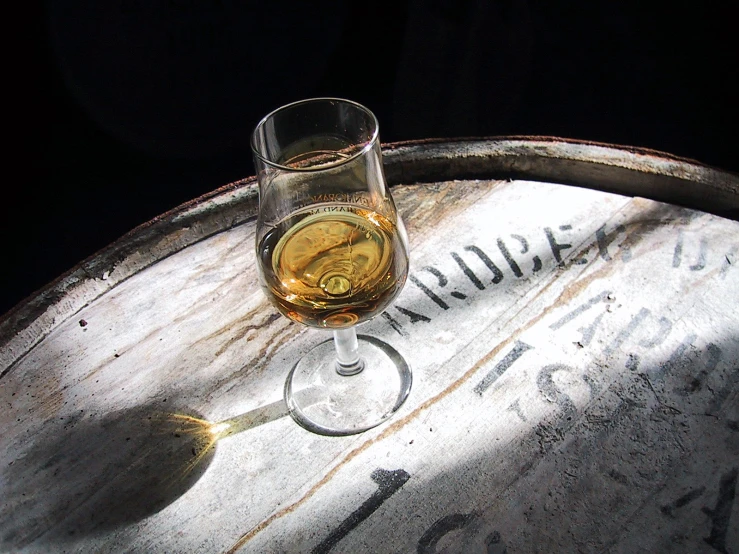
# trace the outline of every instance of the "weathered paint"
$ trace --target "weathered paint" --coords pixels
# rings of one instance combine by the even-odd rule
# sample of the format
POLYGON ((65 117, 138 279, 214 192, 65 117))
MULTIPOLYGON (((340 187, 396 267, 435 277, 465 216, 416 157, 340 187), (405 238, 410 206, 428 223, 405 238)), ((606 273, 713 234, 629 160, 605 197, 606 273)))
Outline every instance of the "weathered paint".
POLYGON ((399 186, 393 191, 411 238, 411 275, 395 305, 361 329, 393 344, 414 366, 414 387, 406 404, 388 424, 358 436, 333 438, 309 434, 287 417, 281 400, 283 381, 293 361, 325 336, 283 319, 267 304, 256 284, 253 249, 254 224, 247 206, 254 202, 248 185, 235 186, 163 218, 170 226, 176 217, 203 235, 196 240, 177 228, 142 239, 158 222, 128 236, 129 253, 103 279, 91 277, 44 310, 56 309, 57 319, 21 352, 3 349, 0 384, 0 487, 0 544, 5 551, 347 552, 732 551, 739 549, 739 502, 735 502, 739 448, 739 222, 644 199, 540 182, 471 180, 399 186))

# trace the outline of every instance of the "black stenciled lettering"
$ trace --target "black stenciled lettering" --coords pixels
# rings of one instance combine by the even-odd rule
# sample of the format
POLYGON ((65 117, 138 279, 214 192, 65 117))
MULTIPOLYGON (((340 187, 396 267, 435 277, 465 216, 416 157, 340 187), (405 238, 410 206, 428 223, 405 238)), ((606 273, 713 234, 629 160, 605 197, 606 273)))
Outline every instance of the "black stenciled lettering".
POLYGON ((608 242, 607 237, 605 230, 606 226, 605 224, 596 230, 596 240, 599 252, 599 254, 604 261, 611 261, 612 259, 608 251, 609 240, 608 242))
MULTIPOLYGON (((576 408, 574 403, 567 394, 559 390, 553 379, 553 374, 559 371, 574 372, 573 368, 564 364, 557 363, 548 365, 542 368, 537 377, 537 384, 540 391, 545 397, 555 402, 560 407, 562 414, 560 418, 567 421, 566 427, 572 426, 571 420, 573 420, 576 413, 576 408)), ((588 374, 581 375, 583 381, 589 386, 591 397, 595 396, 598 392, 598 386, 588 374)))
MULTIPOLYGON (((691 271, 699 271, 705 268, 706 264, 708 245, 707 240, 702 237, 699 241, 699 250, 697 262, 689 266, 691 271)), ((684 233, 681 228, 678 232, 675 247, 673 254, 673 258, 672 267, 677 268, 681 266, 684 244, 684 233)))
POLYGON ((708 414, 713 415, 720 411, 722 407, 733 391, 739 381, 739 367, 735 366, 733 370, 728 372, 725 376, 723 385, 717 390, 715 390, 706 412, 708 414))
POLYGON ((507 411, 511 411, 515 413, 523 422, 527 421, 527 418, 521 408, 520 403, 518 398, 507 408, 507 411))
POLYGON ((469 245, 464 247, 465 250, 475 253, 488 268, 493 274, 492 284, 496 284, 502 281, 504 277, 503 273, 491 259, 481 249, 473 245, 469 245))
POLYGON ((412 311, 407 309, 400 306, 395 305, 394 307, 401 313, 409 317, 411 322, 412 323, 416 323, 420 321, 426 322, 430 322, 431 320, 430 318, 421 314, 412 311))
MULTIPOLYGON (((445 275, 443 274, 437 269, 432 266, 428 266, 422 269, 430 272, 436 276, 441 287, 445 287, 448 281, 445 275)), ((464 300, 467 296, 462 293, 457 291, 453 291, 449 294, 455 298, 464 300)), ((438 299, 437 305, 438 303, 442 308, 447 309, 448 305, 444 301, 437 297, 438 299)))
POLYGON ((572 426, 577 410, 575 405, 567 394, 559 391, 552 378, 554 373, 560 371, 572 372, 572 368, 563 364, 551 364, 542 368, 537 376, 537 384, 540 392, 547 400, 555 402, 559 408, 560 412, 553 423, 539 422, 535 428, 535 432, 538 437, 540 450, 545 453, 556 443, 562 440, 567 429, 572 426))
POLYGON ((490 370, 485 377, 473 388, 474 392, 481 395, 519 358, 527 351, 534 348, 533 347, 521 341, 517 341, 513 349, 490 370))
MULTIPOLYGON (((430 289, 419 279, 413 275, 409 276, 410 281, 418 287, 435 303, 440 307, 445 310, 449 308, 448 304, 430 289)), ((423 270, 429 272, 437 277, 440 288, 446 286, 447 282, 447 278, 440 271, 433 267, 428 266, 423 268, 423 270)))
POLYGON ((486 537, 486 554, 506 554, 507 550, 505 543, 502 541, 500 533, 495 531, 486 537))
POLYGON ((451 252, 451 256, 456 262, 465 274, 476 287, 480 290, 484 290, 485 288, 483 284, 462 259, 456 252, 451 252))
POLYGON ((707 241, 703 238, 701 238, 699 244, 699 254, 698 259, 696 263, 691 265, 690 268, 691 271, 699 271, 705 268, 706 263, 707 249, 707 241))
POLYGON ((680 229, 678 232, 676 243, 673 254, 673 259, 672 266, 677 269, 681 264, 683 245, 683 231, 680 229))
POLYGON ((422 269, 425 271, 427 271, 436 276, 438 280, 439 286, 444 287, 447 285, 448 281, 445 275, 433 266, 427 266, 422 269))
POLYGON ((666 317, 661 317, 658 321, 659 326, 653 337, 648 339, 644 339, 639 342, 639 345, 647 348, 651 348, 662 344, 669 334, 672 329, 672 323, 666 317))
POLYGON ((560 266, 564 266, 563 260, 561 255, 561 251, 567 249, 571 248, 572 245, 568 243, 559 244, 554 237, 552 229, 547 226, 544 230, 548 240, 550 247, 557 262, 560 266))
POLYGON ((721 349, 713 343, 709 343, 706 348, 708 355, 708 361, 701 371, 694 377, 686 387, 684 393, 686 394, 695 392, 701 389, 706 376, 716 368, 721 358, 721 349))
POLYGON ((604 351, 604 355, 607 356, 611 355, 614 351, 620 348, 623 344, 643 322, 650 313, 648 309, 642 308, 637 314, 633 316, 629 323, 625 328, 621 330, 613 341, 604 351))
POLYGON ((663 514, 669 517, 674 517, 674 511, 688 504, 702 495, 705 491, 705 487, 700 487, 690 491, 673 502, 663 506, 659 509, 663 514))
POLYGON ((688 334, 678 346, 667 361, 656 369, 649 372, 648 377, 654 381, 658 381, 662 380, 674 370, 686 357, 686 353, 697 338, 697 334, 688 334))
MULTIPOLYGON (((626 228, 622 225, 618 225, 612 233, 608 234, 606 232, 606 226, 605 224, 596 230, 596 241, 600 257, 605 261, 611 261, 612 258, 609 252, 609 247, 619 233, 626 233, 626 228)), ((626 246, 622 246, 625 252, 624 252, 623 260, 627 262, 631 255, 625 255, 628 250, 626 246)))
POLYGON ((511 234, 510 236, 521 243, 521 249, 520 254, 524 254, 528 252, 529 248, 528 242, 526 238, 520 235, 515 234, 511 234))
POLYGON ((584 383, 588 386, 590 393, 591 398, 595 397, 600 390, 599 386, 590 374, 586 373, 580 375, 584 383))
POLYGON ((510 267, 515 276, 521 278, 523 274, 520 268, 517 263, 513 258, 504 242, 501 238, 497 238, 497 245, 503 256, 506 261, 510 267))
POLYGON ((719 485, 719 492, 716 504, 714 508, 703 507, 702 511, 707 514, 712 521, 712 525, 709 537, 703 539, 704 541, 717 551, 724 554, 728 554, 726 542, 726 538, 729 528, 729 522, 736 493, 737 478, 739 473, 738 468, 734 468, 721 477, 719 485))
POLYGON ((463 529, 476 519, 477 515, 475 513, 463 514, 459 513, 443 517, 432 524, 419 540, 417 548, 418 554, 434 554, 436 551, 436 545, 445 535, 455 530, 463 529))
POLYGON ((604 313, 600 313, 590 325, 584 326, 578 329, 579 332, 582 333, 582 337, 580 341, 579 341, 582 346, 588 346, 592 341, 594 337, 595 333, 601 322, 604 316, 604 313))
MULTIPOLYGON (((511 234, 511 237, 519 241, 522 246, 521 250, 521 254, 524 254, 528 252, 529 248, 528 242, 525 237, 515 234, 511 234)), ((532 270, 534 273, 538 271, 542 268, 542 263, 540 257, 534 254, 533 261, 533 268, 532 270)))
POLYGON ((590 299, 585 303, 566 314, 556 322, 550 325, 550 329, 556 330, 560 328, 597 304, 608 299, 608 296, 612 294, 611 291, 604 291, 590 299))
MULTIPOLYGON (((544 231, 555 259, 560 267, 564 267, 565 265, 562 255, 562 251, 573 247, 570 243, 558 243, 555 237, 553 230, 549 227, 545 227, 544 231)), ((573 263, 580 264, 588 263, 586 259, 582 258, 577 260, 573 260, 573 263)), ((562 225, 558 228, 563 231, 571 230, 571 225, 562 225)))
POLYGON ((380 315, 388 322, 392 328, 402 336, 407 336, 407 334, 404 330, 402 325, 389 314, 386 312, 384 312, 380 315))
POLYGON ((731 265, 736 265, 736 259, 737 247, 733 247, 729 252, 724 255, 720 271, 720 275, 722 279, 726 277, 728 270, 733 266, 731 265))
POLYGON ((312 554, 326 554, 337 544, 363 521, 369 517, 389 498, 394 494, 409 480, 410 476, 407 472, 401 469, 395 470, 376 469, 371 475, 372 480, 378 485, 378 490, 371 495, 366 501, 343 521, 336 530, 331 533, 319 544, 311 550, 312 554))

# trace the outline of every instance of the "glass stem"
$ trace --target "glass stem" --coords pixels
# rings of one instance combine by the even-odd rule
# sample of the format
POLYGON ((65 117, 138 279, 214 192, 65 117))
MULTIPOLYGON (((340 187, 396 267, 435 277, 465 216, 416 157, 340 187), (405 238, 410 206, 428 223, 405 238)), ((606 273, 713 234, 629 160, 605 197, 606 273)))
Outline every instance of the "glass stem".
POLYGON ((355 328, 353 327, 346 329, 336 329, 333 331, 336 354, 336 371, 343 376, 349 376, 357 374, 364 369, 364 361, 360 358, 358 350, 358 341, 355 328))

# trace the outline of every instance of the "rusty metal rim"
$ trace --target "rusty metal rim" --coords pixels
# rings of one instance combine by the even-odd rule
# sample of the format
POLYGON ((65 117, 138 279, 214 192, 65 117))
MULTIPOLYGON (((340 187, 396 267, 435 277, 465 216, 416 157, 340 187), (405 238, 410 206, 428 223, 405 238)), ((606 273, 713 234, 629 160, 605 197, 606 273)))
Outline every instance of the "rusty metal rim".
POLYGON ((739 219, 739 175, 708 166, 695 161, 649 149, 559 138, 526 136, 483 139, 430 140, 391 144, 385 148, 386 170, 389 182, 427 182, 428 180, 510 178, 569 184, 629 196, 639 196, 703 211, 732 219, 739 219))
MULTIPOLYGON (((453 139, 432 139, 383 145, 384 167, 390 185, 421 183, 448 180, 516 178, 580 186, 630 196, 639 196, 701 210, 728 218, 739 219, 739 176, 686 159, 647 149, 549 137, 502 137, 453 139)), ((110 245, 89 257, 0 317, 0 377, 56 327, 119 283, 156 262, 196 242, 245 222, 255 216, 257 200, 256 179, 251 177, 224 186, 175 208, 137 227, 110 245)))

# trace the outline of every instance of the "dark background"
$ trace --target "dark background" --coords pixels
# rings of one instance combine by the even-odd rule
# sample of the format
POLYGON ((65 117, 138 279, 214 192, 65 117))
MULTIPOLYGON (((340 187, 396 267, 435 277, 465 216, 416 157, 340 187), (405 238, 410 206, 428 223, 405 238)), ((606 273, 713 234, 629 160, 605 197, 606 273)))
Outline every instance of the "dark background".
POLYGON ((270 2, 232 1, 56 0, 36 5, 27 20, 31 68, 38 78, 34 91, 19 87, 22 98, 6 107, 23 115, 15 135, 25 151, 9 160, 1 210, 5 253, 0 313, 136 226, 192 198, 253 173, 248 144, 249 134, 262 115, 287 102, 314 96, 343 96, 367 105, 379 118, 383 142, 420 138, 525 134, 549 135, 655 148, 732 171, 739 171, 734 130, 739 122, 735 81, 738 64, 733 9, 693 3, 620 2, 508 0, 407 0, 367 2, 270 2))

